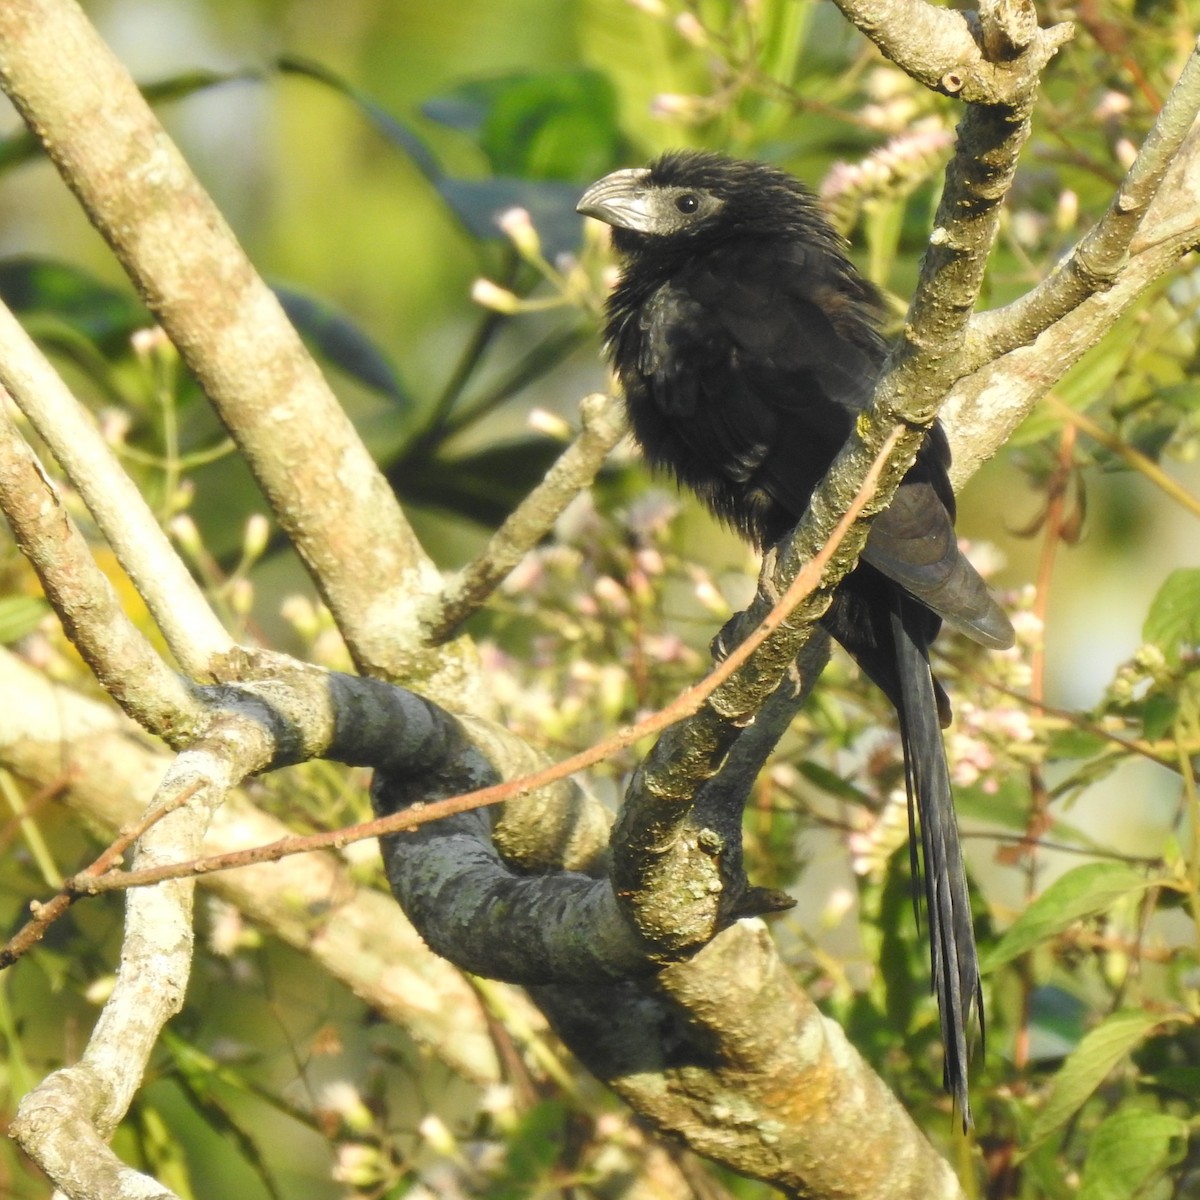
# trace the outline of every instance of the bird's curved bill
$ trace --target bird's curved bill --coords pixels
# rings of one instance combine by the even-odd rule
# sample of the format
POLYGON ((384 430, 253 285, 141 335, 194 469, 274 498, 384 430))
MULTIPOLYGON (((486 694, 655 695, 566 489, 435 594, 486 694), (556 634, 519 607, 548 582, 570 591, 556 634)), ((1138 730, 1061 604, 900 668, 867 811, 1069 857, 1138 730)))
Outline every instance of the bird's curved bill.
POLYGON ((617 227, 637 230, 645 226, 648 218, 646 182, 650 173, 647 168, 635 168, 616 171, 602 178, 587 189, 576 206, 576 211, 617 227))

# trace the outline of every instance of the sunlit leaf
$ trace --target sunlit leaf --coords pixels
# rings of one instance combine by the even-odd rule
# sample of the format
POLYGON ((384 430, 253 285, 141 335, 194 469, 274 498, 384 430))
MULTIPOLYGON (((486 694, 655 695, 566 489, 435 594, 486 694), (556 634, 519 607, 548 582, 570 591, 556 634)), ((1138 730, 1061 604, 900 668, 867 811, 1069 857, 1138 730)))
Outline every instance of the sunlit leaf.
POLYGON ((469 135, 485 154, 495 175, 527 179, 587 182, 611 169, 621 157, 622 140, 617 122, 616 94, 606 76, 588 69, 520 73, 464 83, 446 95, 433 98, 421 106, 426 116, 469 135))
POLYGON ((1113 745, 1111 741, 1099 734, 1089 730, 1073 726, 1053 732, 1046 749, 1047 760, 1078 759, 1090 758, 1113 745))
POLYGON ((1088 1099, 1112 1069, 1161 1023, 1161 1016, 1137 1010, 1115 1013, 1086 1035, 1066 1061, 1056 1079, 1053 1092, 1034 1123, 1031 1133, 1031 1142, 1041 1141, 1070 1120, 1088 1099))
POLYGON ((1091 1134, 1088 1143, 1089 1151, 1078 1196, 1079 1200, 1124 1200, 1141 1195, 1145 1186, 1161 1179, 1164 1168, 1181 1160, 1185 1150, 1189 1133, 1188 1123, 1168 1114, 1125 1107, 1109 1117, 1091 1134))
POLYGON ((1068 872, 1053 883, 1025 909, 996 945, 983 958, 980 969, 986 973, 1025 953, 1060 933, 1076 921, 1106 910, 1119 900, 1160 884, 1161 880, 1138 871, 1123 863, 1102 862, 1083 865, 1068 872))
POLYGON ((49 610, 48 604, 41 597, 15 595, 0 598, 0 645, 9 645, 33 630, 49 610))
POLYGON ((1170 573, 1153 600, 1143 626, 1143 638, 1160 648, 1169 662, 1179 664, 1183 651, 1200 645, 1200 568, 1180 568, 1170 573))

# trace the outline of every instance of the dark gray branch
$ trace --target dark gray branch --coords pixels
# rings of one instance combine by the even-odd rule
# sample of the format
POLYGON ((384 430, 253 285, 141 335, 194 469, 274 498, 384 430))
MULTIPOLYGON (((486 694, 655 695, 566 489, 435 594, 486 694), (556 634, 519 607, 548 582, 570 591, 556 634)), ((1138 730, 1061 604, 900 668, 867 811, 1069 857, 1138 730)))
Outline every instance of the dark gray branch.
MULTIPOLYGON (((491 843, 488 815, 479 811, 445 819, 381 839, 387 874, 397 900, 430 947, 471 973, 523 984, 555 982, 588 983, 650 973, 658 967, 617 904, 610 881, 569 872, 524 877, 505 865, 491 843)), ((386 815, 406 806, 398 802, 392 782, 380 775, 372 792, 378 814, 386 815)))

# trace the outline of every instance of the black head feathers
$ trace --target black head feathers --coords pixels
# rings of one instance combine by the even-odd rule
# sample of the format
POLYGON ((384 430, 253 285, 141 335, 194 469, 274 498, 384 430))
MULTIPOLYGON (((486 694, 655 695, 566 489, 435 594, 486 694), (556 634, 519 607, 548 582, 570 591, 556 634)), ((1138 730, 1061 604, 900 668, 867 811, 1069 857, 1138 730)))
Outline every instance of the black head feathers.
POLYGON ((589 188, 579 202, 578 211, 609 223, 614 229, 614 243, 619 251, 657 250, 732 237, 799 237, 841 251, 842 240, 827 220, 811 192, 791 175, 765 163, 739 160, 709 152, 670 151, 645 168, 621 170, 608 175, 589 188))

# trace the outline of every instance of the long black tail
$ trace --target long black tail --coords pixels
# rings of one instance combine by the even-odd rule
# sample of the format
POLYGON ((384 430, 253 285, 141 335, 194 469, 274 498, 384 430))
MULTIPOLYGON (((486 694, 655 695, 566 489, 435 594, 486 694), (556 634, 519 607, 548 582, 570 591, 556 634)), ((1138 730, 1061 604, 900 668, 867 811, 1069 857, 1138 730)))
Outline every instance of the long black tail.
POLYGON ((928 659, 928 635, 923 630, 924 610, 897 589, 892 621, 899 686, 899 719, 905 762, 914 881, 923 877, 931 946, 932 981, 937 996, 944 1053, 944 1084, 962 1115, 965 1130, 971 1123, 968 1089, 968 1053, 967 1030, 973 1004, 978 1009, 982 1042, 983 1026, 982 996, 970 903, 940 724, 936 690, 928 659), (917 850, 918 828, 921 850, 919 864, 917 850))

